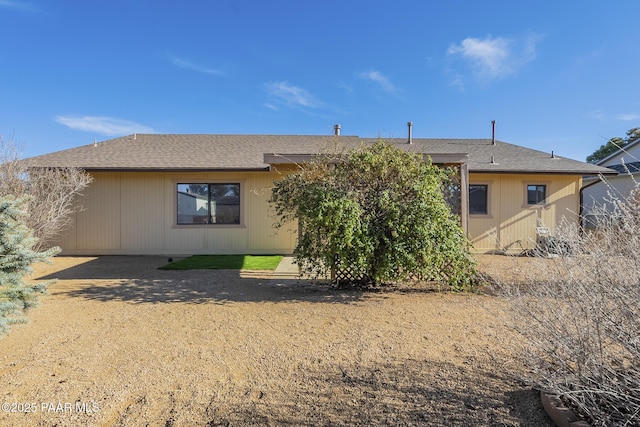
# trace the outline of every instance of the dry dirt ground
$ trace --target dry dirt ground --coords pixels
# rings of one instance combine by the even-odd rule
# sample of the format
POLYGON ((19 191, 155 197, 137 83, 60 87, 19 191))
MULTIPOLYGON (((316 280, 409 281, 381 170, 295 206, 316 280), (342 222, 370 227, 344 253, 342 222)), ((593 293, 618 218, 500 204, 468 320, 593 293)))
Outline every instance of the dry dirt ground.
MULTIPOLYGON (((161 257, 57 257, 52 265, 38 265, 33 278, 56 278, 38 307, 28 312, 29 323, 12 327, 10 333, 0 339, 0 426, 171 426, 318 425, 553 426, 542 409, 537 392, 513 378, 524 369, 513 361, 512 350, 518 342, 498 314, 505 301, 497 297, 413 291, 364 292, 353 290, 334 290, 324 285, 290 278, 274 279, 267 273, 223 271, 164 271, 156 269, 167 261, 161 257)), ((482 256, 479 265, 492 274, 516 274, 512 267, 525 262, 522 258, 482 256)))

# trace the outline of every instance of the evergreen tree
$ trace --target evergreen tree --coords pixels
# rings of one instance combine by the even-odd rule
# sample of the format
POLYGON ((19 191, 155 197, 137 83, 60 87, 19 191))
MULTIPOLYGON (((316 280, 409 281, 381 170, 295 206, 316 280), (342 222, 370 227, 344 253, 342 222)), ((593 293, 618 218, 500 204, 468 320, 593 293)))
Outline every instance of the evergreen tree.
POLYGON ((40 252, 33 250, 36 241, 32 232, 26 225, 26 208, 29 198, 23 197, 18 199, 7 197, 0 197, 0 333, 7 332, 9 325, 26 321, 22 316, 25 310, 37 304, 37 294, 45 291, 46 283, 31 284, 25 282, 25 275, 31 272, 31 267, 33 263, 45 261, 58 252, 60 248, 53 248, 40 252))

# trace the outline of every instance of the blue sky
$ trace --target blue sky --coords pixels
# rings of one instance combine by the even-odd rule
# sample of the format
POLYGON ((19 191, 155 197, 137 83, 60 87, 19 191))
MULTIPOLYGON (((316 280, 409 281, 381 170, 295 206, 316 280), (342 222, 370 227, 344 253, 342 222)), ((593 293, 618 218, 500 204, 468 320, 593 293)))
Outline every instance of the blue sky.
POLYGON ((413 137, 490 138, 492 120, 497 120, 497 139, 581 160, 608 140, 640 125, 639 32, 635 20, 640 14, 639 0, 519 2, 515 1, 301 0, 187 0, 183 1, 109 0, 0 0, 0 135, 25 145, 24 157, 70 148, 136 132, 154 133, 332 134, 334 124, 341 123, 343 135, 405 137, 407 121, 413 121, 413 137))

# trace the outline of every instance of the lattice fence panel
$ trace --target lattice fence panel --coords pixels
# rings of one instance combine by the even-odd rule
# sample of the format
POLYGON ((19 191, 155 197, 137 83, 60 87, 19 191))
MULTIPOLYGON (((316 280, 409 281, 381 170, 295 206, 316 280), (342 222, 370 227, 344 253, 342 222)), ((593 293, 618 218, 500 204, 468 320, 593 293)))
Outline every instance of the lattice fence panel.
POLYGON ((371 281, 366 271, 356 268, 354 264, 348 263, 344 264, 336 262, 331 272, 331 281, 335 284, 342 284, 349 283, 347 284, 367 283, 371 281))
POLYGON ((443 184, 441 188, 445 199, 454 214, 460 216, 462 213, 462 183, 461 168, 456 165, 441 166, 447 168, 450 173, 450 181, 443 184))

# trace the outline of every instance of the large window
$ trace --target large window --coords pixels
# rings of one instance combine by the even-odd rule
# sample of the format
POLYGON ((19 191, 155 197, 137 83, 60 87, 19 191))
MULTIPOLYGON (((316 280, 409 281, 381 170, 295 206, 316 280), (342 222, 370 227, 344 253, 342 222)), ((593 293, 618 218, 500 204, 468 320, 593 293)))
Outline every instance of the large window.
POLYGON ((179 183, 177 186, 177 224, 241 224, 240 205, 240 183, 179 183))
POLYGON ((488 214, 488 184, 469 184, 469 214, 475 214, 484 215, 488 214))
POLYGON ((543 204, 547 203, 546 202, 546 185, 537 185, 528 184, 527 187, 527 205, 543 204))

